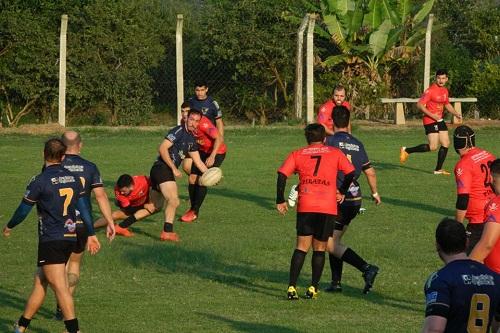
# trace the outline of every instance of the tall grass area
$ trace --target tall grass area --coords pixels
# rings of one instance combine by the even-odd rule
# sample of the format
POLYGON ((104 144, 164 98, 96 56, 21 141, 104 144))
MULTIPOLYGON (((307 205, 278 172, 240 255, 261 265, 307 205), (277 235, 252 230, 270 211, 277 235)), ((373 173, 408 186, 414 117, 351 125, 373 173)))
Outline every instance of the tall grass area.
MULTIPOLYGON (((293 209, 283 218, 275 210, 276 171, 290 150, 306 144, 300 128, 234 129, 226 132, 228 154, 223 166, 224 178, 221 184, 210 189, 197 222, 192 224, 175 223, 175 227, 182 241, 177 244, 159 242, 164 215, 158 214, 137 223, 131 228, 136 236, 132 238, 117 237, 110 245, 101 230, 98 234, 103 249, 95 256, 86 255, 75 302, 82 332, 285 332, 419 332, 424 316, 423 285, 427 276, 442 265, 435 252, 434 229, 442 217, 454 215, 455 186, 454 177, 432 175, 437 153, 413 154, 405 166, 399 166, 398 154, 400 145, 410 146, 426 142, 422 129, 383 129, 355 128, 353 133, 363 141, 377 172, 382 205, 377 207, 369 200, 369 189, 362 175, 361 182, 364 191, 366 212, 355 219, 343 240, 368 261, 381 267, 373 291, 367 295, 362 295, 363 281, 360 273, 348 265, 344 266, 343 293, 333 295, 321 291, 317 300, 286 301, 289 263, 295 244, 295 214, 293 209)), ((112 131, 85 129, 82 133, 84 144, 82 155, 99 165, 110 200, 115 179, 123 173, 148 175, 164 132, 112 131)), ((10 238, 0 238, 0 332, 8 332, 21 313, 31 289, 36 262, 36 214, 34 209, 26 221, 14 229, 10 238)), ((0 135, 0 226, 6 223, 22 198, 27 182, 41 169, 43 141, 49 136, 0 135)), ((52 319, 55 306, 53 294, 50 290, 46 301, 32 322, 31 332, 46 333, 63 331, 63 324, 52 319)), ((477 145, 499 155, 500 130, 484 128, 477 130, 477 145)), ((187 178, 184 174, 178 182, 181 198, 178 217, 188 208, 187 178)), ((298 286, 301 296, 310 282, 310 253, 305 263, 298 286)), ((451 148, 444 167, 451 171, 459 158, 451 148)), ((326 287, 330 279, 327 260, 321 286, 326 287)), ((287 189, 297 181, 294 175, 288 182, 287 189)))

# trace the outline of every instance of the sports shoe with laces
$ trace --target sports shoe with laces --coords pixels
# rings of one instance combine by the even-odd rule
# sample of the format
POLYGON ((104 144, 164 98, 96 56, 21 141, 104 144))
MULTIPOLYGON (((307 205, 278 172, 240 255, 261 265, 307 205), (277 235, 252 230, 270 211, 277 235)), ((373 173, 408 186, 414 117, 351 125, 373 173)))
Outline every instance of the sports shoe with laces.
POLYGON ((306 291, 305 293, 305 297, 308 299, 313 299, 317 298, 319 292, 318 291, 314 286, 310 286, 306 291))
POLYGON ((179 242, 179 237, 177 233, 173 232, 168 232, 162 231, 161 235, 160 236, 160 240, 163 241, 179 242))
POLYGON ((326 292, 336 293, 337 292, 342 292, 342 286, 340 282, 335 281, 331 281, 330 286, 325 289, 326 292))
POLYGON ((117 235, 120 235, 124 237, 132 237, 135 235, 131 231, 127 229, 129 228, 124 228, 120 227, 117 223, 117 225, 115 225, 115 231, 117 235))
POLYGON ((288 198, 288 204, 290 207, 294 207, 296 204, 296 203, 298 196, 297 185, 293 185, 290 190, 290 192, 288 198))
POLYGON ((443 169, 439 169, 441 170, 435 170, 434 173, 436 175, 444 175, 449 176, 450 174, 451 173, 443 169))
POLYGON ((289 286, 287 292, 287 296, 288 300, 298 300, 299 298, 296 288, 293 286, 289 286))
POLYGON ((409 153, 406 152, 406 147, 401 147, 400 150, 400 154, 399 159, 400 157, 400 163, 403 164, 407 161, 409 157, 409 153))
POLYGON ((183 222, 190 223, 196 220, 197 219, 197 215, 195 211, 190 209, 179 219, 183 222))
POLYGON ((21 331, 19 327, 18 323, 14 323, 13 327, 14 331, 12 332, 17 333, 21 333, 21 331))
POLYGON ((365 282, 365 285, 363 290, 363 294, 367 294, 371 289, 373 286, 376 277, 378 273, 379 269, 377 266, 368 264, 365 269, 362 276, 365 282))

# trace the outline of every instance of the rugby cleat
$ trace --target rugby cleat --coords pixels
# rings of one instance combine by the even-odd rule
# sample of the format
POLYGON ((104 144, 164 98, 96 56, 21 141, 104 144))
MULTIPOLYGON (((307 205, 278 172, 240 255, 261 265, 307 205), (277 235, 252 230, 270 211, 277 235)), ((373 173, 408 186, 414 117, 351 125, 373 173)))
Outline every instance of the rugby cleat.
POLYGON ((451 173, 443 169, 439 169, 441 170, 436 170, 434 171, 434 175, 444 175, 449 176, 450 174, 451 173))
POLYGON ((400 159, 400 163, 403 164, 407 161, 409 157, 409 153, 406 152, 406 147, 401 147, 400 149, 400 153, 399 157, 400 159))
POLYGON ((196 220, 197 219, 197 215, 195 211, 190 209, 180 218, 180 221, 187 223, 190 223, 196 220))
POLYGON ((54 314, 54 319, 58 321, 62 321, 63 320, 63 316, 62 311, 59 307, 56 307, 55 316, 54 314))
POLYGON ((115 231, 117 235, 120 235, 124 237, 132 237, 135 235, 127 228, 123 228, 118 225, 115 225, 115 231))
POLYGON ((316 299, 318 295, 319 292, 318 291, 314 286, 311 286, 306 290, 305 294, 305 298, 310 299, 316 299))
POLYGON ((288 198, 288 204, 290 207, 294 207, 298 198, 298 194, 297 187, 299 185, 293 185, 290 190, 290 192, 288 198))
POLYGON ((179 237, 177 233, 173 232, 168 232, 162 231, 161 235, 160 236, 160 240, 163 241, 179 242, 179 237))
POLYGON ((362 276, 365 282, 365 285, 363 290, 363 294, 367 294, 371 289, 373 286, 376 277, 378 273, 379 269, 377 266, 373 265, 367 264, 363 274, 362 276))
POLYGON ((21 331, 19 326, 18 323, 14 323, 13 327, 14 331, 12 332, 17 333, 22 333, 26 331, 21 331))
POLYGON ((331 282, 330 286, 325 289, 326 292, 336 293, 338 292, 342 292, 342 286, 340 282, 336 281, 331 281, 331 282))
POLYGON ((288 300, 298 300, 299 298, 296 288, 293 286, 289 286, 287 292, 287 296, 288 300))

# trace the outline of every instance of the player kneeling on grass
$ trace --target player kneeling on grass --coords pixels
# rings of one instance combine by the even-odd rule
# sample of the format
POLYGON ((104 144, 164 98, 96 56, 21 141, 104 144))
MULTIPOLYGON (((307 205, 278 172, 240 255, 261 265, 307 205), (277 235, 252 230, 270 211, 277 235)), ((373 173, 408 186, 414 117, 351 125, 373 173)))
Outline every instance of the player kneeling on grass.
MULTIPOLYGON (((150 195, 150 182, 149 177, 141 175, 131 176, 127 174, 122 174, 117 181, 114 190, 116 203, 120 209, 112 212, 112 217, 115 222, 120 220, 124 220, 115 226, 116 234, 126 237, 132 237, 133 233, 127 228, 132 224, 153 214, 159 211, 163 204, 163 199, 156 202, 151 202, 150 195)), ((95 222, 94 227, 98 228, 106 225, 106 221, 101 218, 95 222)))
POLYGON ((12 217, 3 230, 4 237, 10 236, 12 229, 26 218, 36 203, 38 215, 38 234, 39 238, 37 268, 32 292, 27 302, 23 313, 14 327, 14 333, 20 333, 25 332, 34 316, 38 311, 45 299, 47 286, 52 288, 62 312, 66 329, 70 333, 79 333, 79 325, 75 314, 73 298, 68 285, 68 277, 66 273, 66 264, 75 246, 77 239, 76 231, 77 215, 76 208, 80 212, 80 216, 87 228, 88 235, 87 248, 92 255, 100 250, 100 244, 94 232, 91 215, 85 199, 84 187, 76 176, 61 165, 66 149, 65 143, 58 139, 50 139, 45 144, 44 151, 45 167, 42 173, 33 178, 27 188, 22 201, 12 217))
POLYGON ((288 299, 293 300, 298 299, 296 284, 307 253, 312 244, 313 249, 312 262, 312 277, 311 286, 306 290, 305 298, 316 298, 318 293, 318 287, 324 265, 327 242, 333 231, 333 225, 337 209, 336 201, 343 201, 346 192, 354 177, 354 167, 339 149, 324 145, 325 135, 325 128, 319 124, 310 124, 305 129, 305 135, 308 145, 292 152, 278 170, 276 207, 280 214, 284 215, 288 209, 284 194, 287 178, 294 173, 299 173, 299 189, 296 226, 297 234, 297 244, 291 260, 289 284, 287 295, 288 299), (345 174, 344 181, 338 189, 336 181, 339 170, 345 174))
POLYGON ((179 205, 178 189, 176 182, 176 178, 183 176, 178 168, 185 157, 190 156, 198 169, 203 173, 207 171, 207 167, 201 160, 193 133, 197 129, 202 116, 201 112, 196 110, 191 110, 185 123, 175 127, 168 132, 165 137, 159 148, 159 155, 150 172, 150 177, 152 189, 151 196, 153 202, 163 199, 166 201, 165 214, 165 221, 163 229, 159 240, 176 242, 180 240, 178 236, 173 230, 173 222, 175 218, 176 209, 179 205))

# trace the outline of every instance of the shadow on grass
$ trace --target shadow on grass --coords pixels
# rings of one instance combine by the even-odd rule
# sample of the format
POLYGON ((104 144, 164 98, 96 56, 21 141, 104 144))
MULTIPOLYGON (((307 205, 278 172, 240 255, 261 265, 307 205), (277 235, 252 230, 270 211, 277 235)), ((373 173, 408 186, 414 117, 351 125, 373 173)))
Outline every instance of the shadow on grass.
POLYGON ((274 287, 267 284, 271 283, 284 284, 288 277, 288 272, 260 269, 255 264, 242 262, 237 264, 232 263, 228 260, 220 258, 215 255, 208 248, 206 251, 190 250, 183 248, 181 245, 160 243, 148 246, 132 244, 123 254, 124 258, 134 266, 145 266, 156 269, 162 273, 178 273, 195 276, 204 279, 221 283, 233 287, 278 298, 283 298, 284 290, 278 290, 274 287))
POLYGON ((423 169, 414 168, 407 165, 402 165, 393 163, 381 162, 374 162, 373 164, 375 168, 375 169, 386 170, 399 170, 397 169, 405 170, 409 170, 418 172, 423 173, 434 176, 432 173, 432 169, 427 170, 423 169))
POLYGON ((412 201, 405 200, 394 198, 384 196, 382 199, 383 202, 386 203, 397 206, 421 210, 425 212, 432 212, 444 216, 454 216, 455 211, 449 209, 438 207, 431 205, 423 203, 412 201))
POLYGON ((225 197, 238 200, 245 201, 256 204, 267 210, 271 210, 274 211, 275 207, 275 202, 274 198, 270 197, 261 196, 246 192, 238 191, 224 187, 222 188, 214 187, 209 189, 208 195, 212 195, 221 197, 225 197))
MULTIPOLYGON (((0 289, 0 305, 14 309, 18 310, 20 316, 24 310, 25 305, 29 294, 24 297, 19 296, 19 293, 15 291, 11 291, 6 289, 0 289)), ((37 316, 42 317, 46 319, 50 319, 54 317, 54 313, 42 306, 37 313, 37 316)), ((50 288, 48 288, 47 297, 54 297, 52 292, 50 288)), ((11 326, 18 317, 12 319, 11 326)), ((1 332, 7 332, 2 330, 1 332)))
POLYGON ((198 312, 198 314, 204 316, 208 319, 225 323, 231 325, 231 329, 234 331, 243 332, 265 332, 294 333, 298 333, 302 331, 282 326, 266 324, 252 322, 248 322, 235 320, 217 315, 210 314, 206 313, 202 313, 198 312))

